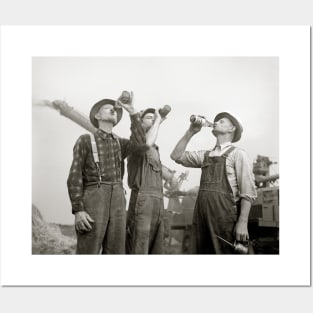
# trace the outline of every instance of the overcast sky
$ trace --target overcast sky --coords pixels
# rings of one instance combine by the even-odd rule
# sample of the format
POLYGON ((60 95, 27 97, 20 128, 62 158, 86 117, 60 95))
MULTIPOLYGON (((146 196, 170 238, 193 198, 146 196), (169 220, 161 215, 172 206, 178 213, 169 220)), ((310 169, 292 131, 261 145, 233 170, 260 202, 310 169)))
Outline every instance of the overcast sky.
MULTIPOLYGON (((66 100, 68 104, 87 116, 92 105, 103 98, 117 99, 122 90, 133 90, 135 107, 139 110, 149 107, 161 107, 167 103, 173 108, 167 119, 161 126, 157 142, 160 148, 162 163, 171 169, 176 170, 178 175, 188 169, 174 163, 169 156, 174 147, 189 126, 189 117, 193 114, 205 115, 212 122, 216 114, 222 111, 229 111, 242 121, 244 131, 241 139, 236 145, 245 149, 253 162, 258 154, 268 156, 274 161, 279 161, 278 124, 279 120, 278 101, 278 58, 274 57, 198 57, 116 58, 86 58, 38 57, 33 59, 33 65, 32 156, 33 203, 38 207, 47 221, 68 224, 74 223, 66 183, 72 159, 72 149, 78 137, 86 131, 50 108, 39 106, 41 100, 66 100)), ((203 128, 188 145, 187 150, 198 150, 212 148, 216 142, 210 128, 203 128)), ((126 111, 121 121, 113 130, 121 137, 130 137, 130 121, 126 111)), ((182 189, 187 190, 199 185, 200 169, 189 169, 188 181, 184 182, 182 189)))

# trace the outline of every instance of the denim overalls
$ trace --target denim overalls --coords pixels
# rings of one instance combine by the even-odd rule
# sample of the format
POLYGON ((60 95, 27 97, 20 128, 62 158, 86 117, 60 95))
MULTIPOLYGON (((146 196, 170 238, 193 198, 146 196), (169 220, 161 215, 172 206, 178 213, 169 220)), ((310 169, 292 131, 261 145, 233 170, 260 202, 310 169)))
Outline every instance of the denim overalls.
POLYGON ((126 253, 131 254, 163 254, 164 238, 164 208, 163 193, 162 170, 162 164, 161 164, 158 151, 150 149, 145 154, 140 165, 136 165, 141 167, 141 184, 138 190, 132 189, 131 196, 127 216, 127 228, 126 249, 126 253), (151 155, 153 151, 155 155, 151 155))
POLYGON ((226 166, 226 157, 236 148, 232 146, 221 156, 209 157, 209 150, 205 154, 202 169, 202 173, 200 183, 200 188, 195 207, 192 226, 191 249, 191 254, 233 254, 234 250, 231 246, 225 243, 220 239, 215 236, 217 235, 232 243, 234 242, 233 232, 238 216, 237 206, 228 180, 226 166))

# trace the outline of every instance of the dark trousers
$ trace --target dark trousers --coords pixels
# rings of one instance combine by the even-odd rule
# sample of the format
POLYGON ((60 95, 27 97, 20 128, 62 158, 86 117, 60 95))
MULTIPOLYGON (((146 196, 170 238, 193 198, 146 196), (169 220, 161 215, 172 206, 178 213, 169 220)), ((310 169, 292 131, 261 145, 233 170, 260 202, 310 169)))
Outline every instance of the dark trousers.
POLYGON ((223 194, 216 192, 201 191, 200 190, 196 204, 193 217, 191 243, 191 254, 234 254, 234 248, 215 236, 217 235, 231 243, 234 243, 234 237, 233 233, 238 214, 236 205, 231 198, 231 194, 223 194))
POLYGON ((126 250, 127 254, 163 254, 164 238, 164 207, 163 196, 160 192, 146 191, 132 191, 127 216, 127 227, 126 250))
POLYGON ((84 193, 84 204, 85 210, 95 222, 91 224, 93 228, 90 232, 86 232, 82 234, 77 233, 77 254, 99 254, 100 252, 103 254, 125 254, 126 219, 126 200, 122 183, 108 183, 106 184, 101 184, 99 188, 97 185, 87 186, 84 193))

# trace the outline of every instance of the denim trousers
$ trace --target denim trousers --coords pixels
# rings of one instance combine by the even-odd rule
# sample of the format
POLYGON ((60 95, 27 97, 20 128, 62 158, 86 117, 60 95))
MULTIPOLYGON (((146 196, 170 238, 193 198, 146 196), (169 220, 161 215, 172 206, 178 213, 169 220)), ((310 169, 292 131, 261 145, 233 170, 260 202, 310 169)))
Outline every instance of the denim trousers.
POLYGON ((97 184, 86 187, 83 198, 85 211, 89 214, 94 221, 91 231, 82 233, 77 233, 77 254, 125 254, 126 221, 126 201, 123 187, 121 182, 113 183, 101 183, 99 187, 97 184))
POLYGON ((126 250, 127 254, 162 254, 164 246, 164 209, 163 194, 159 191, 149 190, 132 191, 131 195, 129 208, 127 214, 127 227, 126 250))

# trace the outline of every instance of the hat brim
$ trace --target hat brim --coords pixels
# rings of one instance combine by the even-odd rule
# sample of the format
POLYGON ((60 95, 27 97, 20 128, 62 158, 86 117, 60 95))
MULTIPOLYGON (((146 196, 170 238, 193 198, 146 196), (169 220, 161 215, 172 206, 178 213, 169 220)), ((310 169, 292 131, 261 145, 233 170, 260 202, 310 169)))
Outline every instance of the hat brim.
POLYGON ((236 142, 240 140, 241 139, 242 131, 243 133, 243 128, 241 124, 234 116, 227 112, 222 112, 218 114, 217 114, 215 118, 214 117, 214 122, 216 122, 221 119, 223 118, 227 118, 233 123, 236 128, 236 129, 232 142, 236 142))
POLYGON ((145 110, 141 113, 141 118, 143 118, 146 114, 150 113, 154 114, 155 113, 155 109, 153 108, 149 108, 145 110))
POLYGON ((89 117, 91 122, 94 127, 98 128, 98 121, 95 117, 96 114, 102 106, 106 104, 110 104, 114 106, 117 113, 117 121, 114 125, 114 126, 118 124, 122 117, 123 111, 123 109, 119 107, 116 106, 116 101, 111 99, 105 99, 101 100, 95 104, 93 106, 90 111, 89 117))

